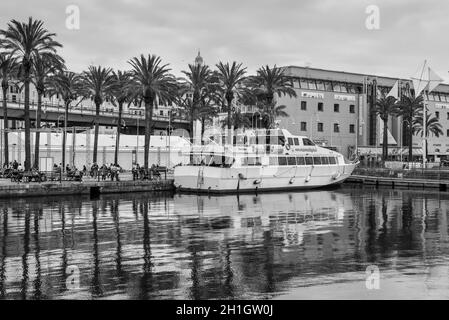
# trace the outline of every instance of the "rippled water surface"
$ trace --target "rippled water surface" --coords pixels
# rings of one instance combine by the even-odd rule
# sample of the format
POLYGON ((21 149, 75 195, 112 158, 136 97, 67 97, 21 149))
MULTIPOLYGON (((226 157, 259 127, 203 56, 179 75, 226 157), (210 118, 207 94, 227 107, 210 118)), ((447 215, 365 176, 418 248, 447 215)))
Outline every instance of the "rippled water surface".
POLYGON ((449 298, 449 248, 448 227, 449 195, 445 193, 404 190, 381 190, 346 186, 333 190, 214 197, 191 195, 153 194, 141 193, 103 196, 95 200, 77 197, 0 200, 0 299, 89 299, 93 298, 116 299, 228 299, 403 298, 449 298), (379 289, 367 289, 367 266, 380 269, 379 289))

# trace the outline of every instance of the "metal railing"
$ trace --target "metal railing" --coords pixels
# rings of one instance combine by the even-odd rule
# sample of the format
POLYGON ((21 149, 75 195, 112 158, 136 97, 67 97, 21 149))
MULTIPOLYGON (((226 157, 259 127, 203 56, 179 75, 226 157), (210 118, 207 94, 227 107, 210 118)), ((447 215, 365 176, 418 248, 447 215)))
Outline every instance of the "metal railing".
POLYGON ((376 177, 399 178, 405 179, 434 180, 449 180, 449 167, 442 167, 444 166, 429 168, 422 168, 407 167, 399 169, 395 168, 387 168, 379 166, 359 166, 351 173, 354 175, 358 175, 376 177))
MULTIPOLYGON (((75 108, 75 107, 69 109, 69 113, 73 114, 90 115, 96 116, 96 111, 93 107, 89 106, 87 107, 81 104, 75 108)), ((51 111, 59 113, 64 114, 65 108, 61 103, 42 102, 42 111, 45 112, 51 111)), ((100 107, 100 115, 108 117, 118 117, 118 111, 115 111, 114 108, 100 107)), ((10 109, 22 109, 21 105, 24 103, 22 99, 7 99, 8 107, 10 109)), ((129 111, 122 111, 122 117, 130 119, 138 119, 143 121, 146 117, 142 114, 136 114, 129 111)), ((164 121, 168 122, 171 116, 159 115, 153 115, 153 120, 164 121)), ((34 111, 37 110, 37 102, 33 100, 30 100, 30 109, 34 111)), ((187 123, 189 120, 177 118, 173 118, 169 121, 174 122, 178 122, 187 123)), ((0 98, 0 101, 3 102, 3 98, 0 98)))

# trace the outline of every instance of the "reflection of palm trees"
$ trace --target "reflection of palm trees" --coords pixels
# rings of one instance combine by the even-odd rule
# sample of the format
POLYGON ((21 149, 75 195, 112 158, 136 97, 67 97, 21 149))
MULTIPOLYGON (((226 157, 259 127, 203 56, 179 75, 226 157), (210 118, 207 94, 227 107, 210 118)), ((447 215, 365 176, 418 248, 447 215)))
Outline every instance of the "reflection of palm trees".
POLYGON ((34 214, 34 240, 35 246, 34 250, 35 250, 36 272, 36 277, 34 281, 34 298, 39 300, 40 298, 41 300, 42 292, 41 288, 42 284, 41 274, 40 253, 39 230, 39 220, 42 213, 42 207, 38 207, 34 214))
POLYGON ((93 223, 93 238, 94 242, 93 246, 93 250, 94 268, 92 281, 91 286, 92 296, 94 297, 103 296, 103 291, 101 287, 100 278, 100 263, 98 247, 98 233, 97 222, 98 208, 98 204, 95 200, 92 205, 93 223))
POLYGON ((25 212, 25 220, 24 243, 24 251, 22 257, 22 273, 21 292, 21 296, 24 301, 27 297, 28 281, 29 276, 28 267, 29 267, 28 262, 28 255, 30 248, 29 249, 30 239, 30 209, 28 205, 26 205, 25 212))
POLYGON ((116 267, 117 277, 121 280, 123 280, 124 272, 123 274, 122 263, 122 246, 121 242, 120 225, 120 219, 118 207, 119 207, 119 200, 113 200, 112 203, 112 215, 115 227, 117 245, 116 246, 116 259, 115 257, 116 267))
POLYGON ((6 272, 7 246, 6 246, 8 231, 8 209, 5 207, 3 210, 3 224, 2 245, 2 252, 0 266, 0 298, 5 298, 6 290, 5 291, 6 272))
POLYGON ((374 199, 370 199, 367 210, 367 215, 368 213, 367 220, 368 225, 367 238, 366 250, 367 258, 368 262, 372 263, 376 261, 375 251, 376 243, 376 208, 375 201, 374 199))
POLYGON ((144 253, 143 260, 144 258, 143 271, 143 275, 141 281, 141 286, 140 299, 148 299, 148 292, 152 292, 152 266, 151 255, 150 234, 150 230, 148 212, 149 203, 148 198, 141 202, 143 203, 142 208, 143 224, 143 245, 144 253))
POLYGON ((66 282, 67 276, 66 272, 68 264, 67 252, 66 245, 66 240, 65 233, 66 235, 65 224, 65 208, 63 203, 59 203, 59 210, 61 218, 61 227, 62 241, 63 249, 62 247, 61 268, 61 272, 62 278, 60 282, 64 284, 63 289, 67 290, 66 286, 66 282))

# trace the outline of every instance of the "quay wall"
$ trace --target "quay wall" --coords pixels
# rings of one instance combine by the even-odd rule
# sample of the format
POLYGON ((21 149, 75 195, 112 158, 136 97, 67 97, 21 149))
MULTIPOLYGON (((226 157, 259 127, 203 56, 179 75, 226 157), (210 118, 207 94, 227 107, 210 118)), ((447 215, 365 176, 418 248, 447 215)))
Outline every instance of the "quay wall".
POLYGON ((121 193, 138 192, 161 191, 173 191, 174 187, 172 179, 157 181, 102 181, 98 182, 94 181, 80 182, 63 181, 62 183, 56 182, 32 183, 11 183, 0 185, 0 198, 31 197, 42 197, 68 195, 96 195, 108 193, 121 193))

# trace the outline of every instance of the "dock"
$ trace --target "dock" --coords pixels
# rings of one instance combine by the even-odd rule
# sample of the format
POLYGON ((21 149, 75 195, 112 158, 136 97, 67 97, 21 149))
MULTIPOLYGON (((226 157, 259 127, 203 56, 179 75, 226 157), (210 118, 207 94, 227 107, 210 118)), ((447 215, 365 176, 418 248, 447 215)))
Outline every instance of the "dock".
POLYGON ((0 198, 31 197, 45 197, 52 196, 75 195, 87 195, 96 196, 101 194, 112 193, 148 192, 161 191, 174 191, 173 179, 164 179, 162 180, 145 180, 103 181, 88 181, 76 182, 72 181, 52 182, 46 182, 38 183, 34 182, 28 183, 16 183, 8 181, 3 181, 0 184, 0 198))
POLYGON ((344 183, 358 183, 367 185, 380 186, 385 186, 393 188, 421 189, 432 189, 441 191, 445 191, 449 190, 449 180, 425 179, 400 178, 392 177, 370 176, 364 175, 351 175, 344 183))

